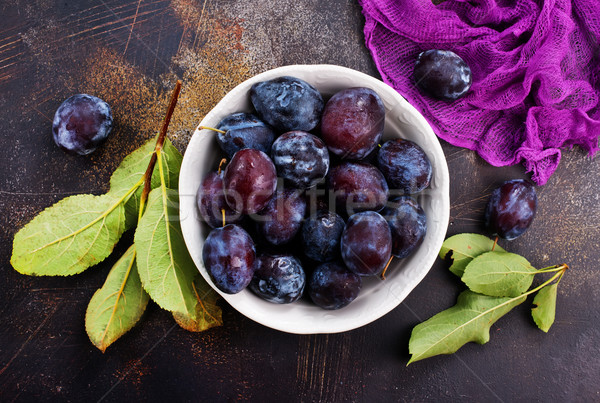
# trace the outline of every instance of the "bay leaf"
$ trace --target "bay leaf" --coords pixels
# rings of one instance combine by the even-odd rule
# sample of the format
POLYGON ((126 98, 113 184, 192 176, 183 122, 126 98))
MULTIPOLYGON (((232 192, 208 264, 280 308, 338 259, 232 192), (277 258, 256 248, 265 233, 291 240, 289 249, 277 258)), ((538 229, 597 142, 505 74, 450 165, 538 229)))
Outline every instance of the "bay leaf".
POLYGON ((558 283, 555 282, 540 289, 533 300, 533 304, 537 306, 532 308, 532 316, 538 328, 547 333, 554 322, 555 316, 558 283))
MULTIPOLYGON (((113 194, 117 197, 124 195, 133 187, 140 183, 147 169, 156 144, 156 139, 151 139, 124 158, 124 159, 113 173, 110 179, 110 189, 109 193, 113 194)), ((182 159, 182 155, 172 144, 166 137, 161 154, 163 165, 165 169, 165 182, 167 187, 177 189, 180 168, 182 159)), ((143 184, 140 184, 135 192, 131 194, 125 205, 126 229, 133 228, 138 221, 140 199, 143 189, 143 184)), ((151 180, 151 189, 158 188, 161 184, 159 170, 155 166, 151 180)))
POLYGON ((125 220, 122 199, 117 199, 109 195, 96 196, 92 195, 76 195, 65 198, 43 211, 17 233, 14 238, 11 263, 18 272, 29 275, 44 275, 65 276, 79 273, 105 259, 112 251, 125 229, 125 220))
POLYGON ((523 257, 514 253, 493 251, 484 253, 476 257, 468 263, 461 279, 472 291, 490 296, 509 297, 515 297, 520 295, 527 291, 532 284, 534 276, 538 271, 523 257))
POLYGON ((96 291, 90 301, 86 312, 85 321, 86 332, 94 345, 103 352, 116 340, 132 328, 140 319, 149 301, 149 297, 142 287, 135 263, 136 256, 135 247, 131 246, 115 264, 111 269, 102 287, 96 291))
POLYGON ((467 233, 462 233, 450 237, 445 240, 439 253, 440 259, 445 259, 450 252, 453 262, 449 269, 453 273, 459 277, 462 277, 465 268, 470 261, 481 254, 490 251, 494 248, 494 251, 506 251, 498 245, 494 246, 494 241, 487 237, 479 234, 467 233))
POLYGON ((147 207, 135 230, 134 241, 138 255, 136 262, 139 274, 144 288, 155 302, 163 309, 193 317, 195 313, 197 301, 192 284, 194 279, 198 272, 188 252, 181 232, 178 209, 179 205, 178 191, 161 187, 152 190, 149 194, 147 207))
POLYGON ((412 331, 409 343, 409 350, 411 357, 408 364, 440 354, 452 354, 468 342, 475 342, 482 345, 489 341, 491 325, 515 307, 525 301, 526 296, 511 298, 486 296, 467 290, 461 293, 458 297, 456 305, 435 315, 431 318, 417 325, 412 331))
POLYGON ((183 328, 189 331, 200 332, 215 327, 223 325, 221 308, 216 303, 220 296, 211 288, 201 275, 197 275, 192 285, 197 302, 193 316, 188 315, 180 312, 174 312, 173 316, 176 322, 183 328))

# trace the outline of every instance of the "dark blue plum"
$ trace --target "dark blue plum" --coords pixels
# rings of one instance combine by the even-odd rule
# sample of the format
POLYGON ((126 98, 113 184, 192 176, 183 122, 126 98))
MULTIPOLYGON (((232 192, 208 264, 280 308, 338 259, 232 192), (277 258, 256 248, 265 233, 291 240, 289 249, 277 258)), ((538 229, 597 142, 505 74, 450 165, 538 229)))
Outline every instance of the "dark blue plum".
POLYGON ((300 229, 306 212, 306 201, 303 195, 299 191, 292 189, 285 189, 277 192, 264 209, 255 217, 259 233, 269 242, 274 245, 279 245, 287 243, 293 239, 300 229))
POLYGON ((52 130, 55 143, 62 149, 70 154, 86 155, 91 153, 106 140, 112 129, 113 123, 112 111, 109 105, 104 101, 97 97, 85 94, 78 94, 72 96, 64 101, 55 112, 52 130))
POLYGON ((281 133, 296 130, 309 131, 315 128, 320 120, 324 105, 323 98, 316 88, 305 81, 294 77, 285 76, 254 84, 250 90, 250 99, 260 118, 272 126, 281 133))
POLYGON ((293 186, 300 189, 304 189, 312 187, 325 178, 329 169, 329 155, 326 147, 322 140, 312 134, 301 131, 292 131, 284 134, 277 138, 272 146, 271 156, 280 177, 282 177, 293 186))
POLYGON ((423 242, 427 229, 426 217, 425 213, 421 207, 415 200, 408 196, 403 196, 388 203, 388 205, 381 213, 388 222, 391 231, 392 239, 392 255, 400 258, 404 258, 412 254, 417 247, 423 242))
POLYGON ((485 222, 486 226, 491 233, 507 240, 513 240, 522 235, 530 226, 535 216, 537 208, 537 195, 534 187, 529 181, 517 179, 505 182, 493 191, 485 210, 485 222))
POLYGON ((385 118, 385 107, 378 94, 369 88, 355 87, 343 90, 335 94, 327 103, 324 109, 321 124, 321 135, 330 152, 343 159, 358 160, 366 158, 377 146, 383 134, 385 118))
POLYGON ((419 54, 414 68, 413 79, 418 88, 424 93, 434 98, 449 101, 453 101, 462 97, 468 92, 472 82, 472 76, 470 68, 462 58, 452 51, 434 49, 425 51, 419 54))
POLYGON ((347 222, 341 238, 341 252, 343 261, 350 270, 361 276, 371 276, 380 274, 386 266, 391 256, 392 242, 390 227, 384 218, 376 212, 370 211, 367 211, 355 214, 349 218, 347 222))
POLYGON ((225 223, 230 224, 239 223, 243 216, 229 207, 226 201, 223 189, 223 172, 219 173, 216 171, 209 173, 202 182, 197 193, 197 204, 201 217, 212 228, 223 227, 223 209, 225 212, 225 223))
POLYGON ((299 299, 302 295, 305 287, 306 279, 305 273, 299 260, 291 255, 278 255, 262 254, 256 259, 254 275, 249 287, 255 294, 268 301, 273 303, 284 304, 291 303, 299 299))
POLYGON ((334 262, 325 263, 317 267, 310 278, 308 286, 308 293, 315 304, 324 309, 331 310, 336 310, 346 306, 356 299, 359 294, 362 287, 362 280, 360 276, 350 271, 342 265, 334 262))
POLYGON ((340 238, 345 226, 344 220, 336 213, 326 210, 321 210, 303 222, 301 235, 303 251, 306 256, 314 260, 321 262, 326 262, 336 259, 340 254, 340 238))
POLYGON ((386 179, 390 189, 402 191, 409 194, 417 193, 429 186, 432 175, 432 167, 428 158, 420 146, 411 141, 402 139, 394 139, 384 143, 380 149, 377 158, 379 168, 386 179))
POLYGON ((226 132, 224 133, 217 132, 217 141, 222 150, 231 158, 237 151, 247 148, 257 149, 269 154, 271 150, 271 146, 276 136, 272 128, 266 124, 253 114, 249 113, 235 113, 225 117, 216 128, 226 132))
POLYGON ((255 249, 255 245, 249 234, 239 226, 235 224, 229 224, 224 227, 213 229, 209 234, 203 246, 203 262, 214 284, 222 291, 229 294, 234 294, 239 292, 246 288, 252 279, 255 269, 254 265, 256 253, 255 249))
POLYGON ((368 210, 379 211, 384 207, 388 199, 389 189, 383 174, 374 166, 370 164, 362 162, 345 162, 331 169, 327 179, 327 184, 328 188, 334 195, 338 211, 350 215, 359 212, 368 210))

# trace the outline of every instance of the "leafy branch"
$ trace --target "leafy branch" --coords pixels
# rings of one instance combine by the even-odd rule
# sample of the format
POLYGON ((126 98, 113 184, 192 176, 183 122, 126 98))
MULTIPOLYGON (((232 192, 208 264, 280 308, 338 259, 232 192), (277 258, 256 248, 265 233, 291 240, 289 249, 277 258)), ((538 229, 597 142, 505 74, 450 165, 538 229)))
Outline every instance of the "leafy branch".
POLYGON ((456 305, 434 316, 413 329, 409 343, 410 363, 440 354, 452 354, 469 341, 483 344, 489 341, 489 332, 492 325, 513 308, 526 300, 527 296, 537 293, 533 302, 532 317, 539 328, 547 332, 554 321, 557 290, 557 286, 568 268, 566 264, 553 266, 538 270, 532 267, 526 259, 521 256, 501 250, 493 241, 486 237, 474 234, 460 234, 446 240, 440 253, 443 258, 450 256, 454 261, 450 269, 470 288, 459 295, 456 305), (535 288, 528 290, 532 283, 535 274, 554 273, 552 277, 535 288))
MULTIPOLYGON (((159 133, 154 151, 151 156, 147 169, 144 176, 144 188, 140 199, 139 218, 141 218, 143 214, 144 205, 151 189, 151 179, 157 159, 163 149, 170 121, 174 112, 181 89, 181 81, 178 80, 172 94, 167 110, 160 133, 159 133)), ((161 167, 159 179, 160 178, 161 186, 166 186, 165 181, 165 174, 163 169, 161 167)))
POLYGON ((150 140, 126 157, 110 177, 110 191, 101 196, 81 195, 68 197, 43 211, 15 235, 11 262, 14 268, 22 274, 37 275, 70 275, 79 273, 103 260, 109 255, 124 232, 137 226, 133 244, 112 267, 103 286, 92 296, 86 312, 86 330, 93 344, 102 351, 138 323, 151 297, 162 307, 172 312, 177 323, 190 331, 202 331, 222 324, 220 308, 216 304, 218 296, 201 278, 185 247, 179 224, 177 185, 182 156, 167 138, 168 127, 177 103, 181 82, 177 81, 160 131, 155 141, 150 140), (170 261, 166 262, 156 257, 165 253, 170 261), (167 279, 169 273, 173 278, 167 279))
MULTIPOLYGON (((134 241, 140 252, 138 263, 138 268, 143 285, 155 302, 161 307, 174 313, 180 322, 187 322, 189 328, 201 328, 200 323, 205 323, 207 327, 219 322, 211 321, 205 321, 204 317, 210 313, 199 298, 194 286, 198 273, 185 246, 179 223, 177 206, 179 202, 177 191, 169 188, 165 178, 166 167, 160 142, 156 146, 157 163, 161 182, 159 187, 149 192, 147 211, 139 222, 134 241)), ((215 292, 210 289, 209 293, 215 292)))

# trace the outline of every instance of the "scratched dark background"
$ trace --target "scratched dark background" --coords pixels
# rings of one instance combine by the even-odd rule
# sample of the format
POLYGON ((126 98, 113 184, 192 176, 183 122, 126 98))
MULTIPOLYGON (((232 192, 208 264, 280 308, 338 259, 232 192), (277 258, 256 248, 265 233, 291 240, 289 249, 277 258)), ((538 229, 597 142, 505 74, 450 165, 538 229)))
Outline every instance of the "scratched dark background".
MULTIPOLYGON (((600 276, 598 240, 600 236, 600 163, 577 149, 564 152, 559 169, 546 186, 539 188, 539 213, 528 234, 503 247, 526 256, 537 268, 565 262, 572 266, 560 284, 556 321, 548 335, 536 329, 529 315, 530 300, 492 326, 491 342, 484 346, 469 344, 452 356, 435 357, 406 367, 408 338, 413 325, 452 305, 462 287, 439 260, 426 278, 398 308, 370 325, 344 334, 300 336, 277 332, 252 322, 223 303, 225 325, 196 335, 177 327, 169 314, 151 303, 140 324, 102 354, 89 342, 84 327, 84 313, 91 295, 101 286, 115 257, 72 278, 30 277, 20 275, 9 265, 13 234, 39 212, 70 193, 103 193, 110 174, 123 157, 158 129, 174 79, 182 78, 184 89, 168 136, 183 151, 193 130, 206 112, 229 90, 244 79, 269 68, 294 63, 333 63, 379 76, 363 43, 361 10, 355 1, 308 1, 77 0, 1 0, 0 5, 0 278, 0 401, 66 400, 71 401, 177 400, 394 401, 453 400, 520 401, 591 401, 600 399, 600 276), (51 117, 63 99, 79 91, 101 96, 112 105, 117 124, 109 141, 90 157, 67 157, 51 140, 51 117)), ((481 232, 482 209, 492 188, 508 178, 527 177, 521 167, 493 168, 469 151, 443 144, 451 175, 451 222, 447 233, 481 232)), ((117 245, 117 252, 126 249, 127 240, 117 245)))

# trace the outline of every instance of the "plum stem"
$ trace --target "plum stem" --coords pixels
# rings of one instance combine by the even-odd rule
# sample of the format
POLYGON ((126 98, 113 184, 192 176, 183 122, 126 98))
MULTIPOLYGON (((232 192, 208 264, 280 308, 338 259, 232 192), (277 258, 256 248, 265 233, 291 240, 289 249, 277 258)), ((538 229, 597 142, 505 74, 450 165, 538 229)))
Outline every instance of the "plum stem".
POLYGON ((227 132, 225 131, 211 127, 205 126, 199 126, 199 129, 204 130, 204 129, 213 131, 224 134, 227 132))
POLYGON ((228 159, 224 158, 220 161, 218 168, 218 174, 220 175, 221 173, 222 165, 226 163, 228 159))
POLYGON ((225 212, 225 209, 221 209, 222 217, 222 222, 224 228, 226 224, 225 212))
POLYGON ((393 260, 394 256, 392 255, 388 261, 380 276, 381 276, 381 279, 384 280, 386 279, 385 275, 392 260, 393 260))

